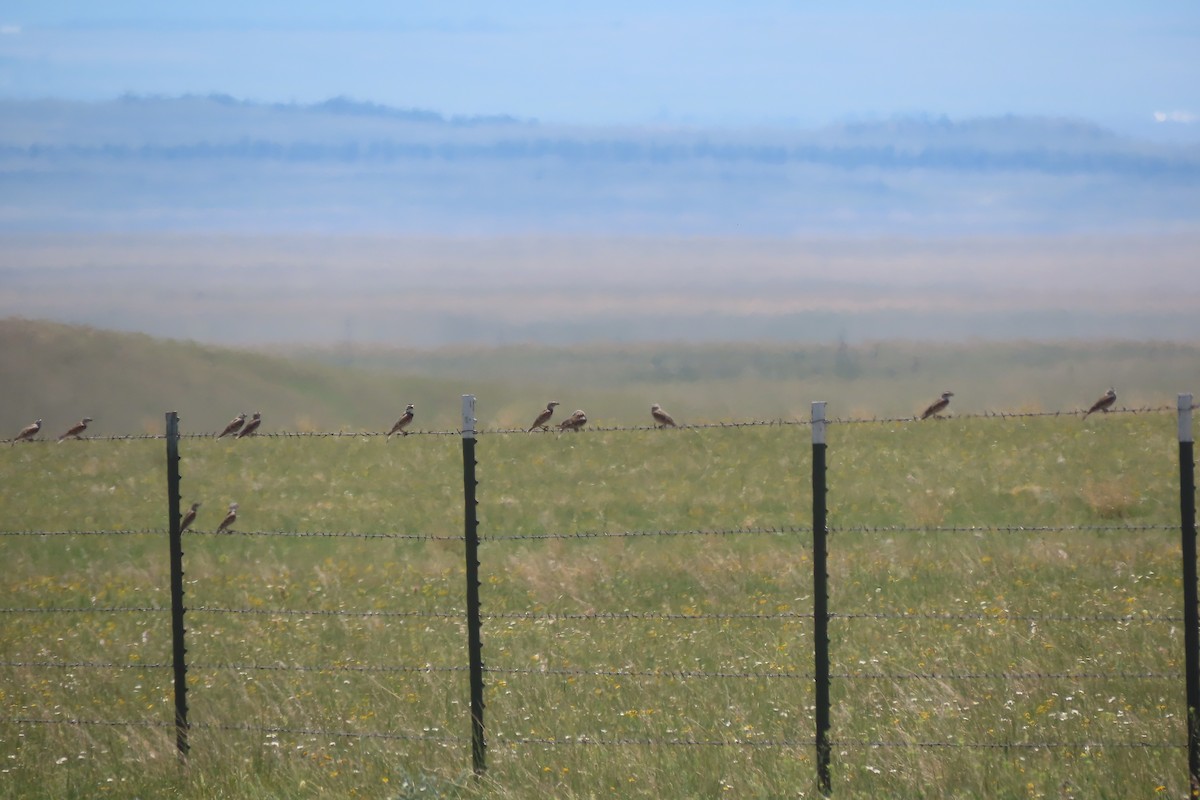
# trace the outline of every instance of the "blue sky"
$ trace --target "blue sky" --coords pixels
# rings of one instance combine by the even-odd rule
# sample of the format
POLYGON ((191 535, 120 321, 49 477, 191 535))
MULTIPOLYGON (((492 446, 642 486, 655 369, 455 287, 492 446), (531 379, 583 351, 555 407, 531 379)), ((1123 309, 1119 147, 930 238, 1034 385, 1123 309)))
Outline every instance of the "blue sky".
POLYGON ((223 93, 250 100, 305 103, 340 95, 402 107, 426 108, 448 114, 508 114, 550 122, 593 124, 812 125, 913 114, 945 114, 955 118, 1014 113, 1086 118, 1128 131, 1200 136, 1200 3, 1190 0, 1143 2, 884 2, 682 1, 534 2, 335 3, 206 1, 165 3, 130 0, 73 3, 11 0, 0 6, 0 96, 101 100, 124 94, 223 93))

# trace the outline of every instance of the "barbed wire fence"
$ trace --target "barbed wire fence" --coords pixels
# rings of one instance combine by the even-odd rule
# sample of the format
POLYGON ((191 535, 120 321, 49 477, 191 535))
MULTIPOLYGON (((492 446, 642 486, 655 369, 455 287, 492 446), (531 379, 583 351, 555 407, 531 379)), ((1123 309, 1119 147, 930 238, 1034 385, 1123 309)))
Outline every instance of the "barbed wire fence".
MULTIPOLYGON (((484 698, 485 678, 517 675, 553 679, 593 677, 658 680, 811 681, 815 694, 812 737, 622 737, 570 732, 552 736, 499 733, 495 741, 506 746, 813 748, 819 789, 827 795, 832 789, 830 770, 834 750, 896 748, 935 750, 1187 750, 1190 784, 1200 787, 1200 604, 1197 597, 1194 457, 1192 449, 1192 396, 1183 394, 1175 407, 1115 408, 1107 413, 1141 414, 1178 412, 1180 525, 1096 525, 830 526, 827 505, 826 430, 832 425, 917 423, 917 417, 826 419, 824 403, 814 403, 812 420, 773 420, 680 425, 670 432, 800 426, 812 428, 812 524, 675 530, 610 530, 481 535, 476 514, 476 441, 478 436, 526 434, 524 429, 475 430, 474 396, 464 396, 462 427, 455 431, 410 431, 406 435, 462 437, 464 534, 324 531, 236 531, 238 536, 464 543, 466 609, 442 610, 375 610, 255 608, 185 603, 179 483, 179 441, 212 437, 212 433, 179 433, 177 415, 168 412, 165 434, 82 437, 93 441, 166 440, 169 529, 0 531, 0 537, 87 537, 168 536, 171 565, 171 607, 154 604, 0 608, 0 615, 75 614, 171 616, 172 658, 153 662, 34 659, 0 661, 0 667, 45 670, 172 671, 175 719, 85 719, 65 715, 0 717, 0 723, 19 726, 136 727, 174 730, 181 761, 189 755, 191 730, 432 743, 471 749, 473 771, 486 772, 488 742, 484 698), (1183 614, 1060 614, 913 610, 890 612, 841 612, 829 607, 828 535, 875 533, 918 535, 954 533, 1023 536, 1046 533, 1131 533, 1181 531, 1183 614), (769 536, 808 536, 813 568, 813 610, 734 613, 635 611, 481 611, 480 544, 500 548, 523 541, 769 536), (1186 741, 942 741, 833 737, 831 687, 835 682, 878 681, 1034 682, 1059 681, 1183 681, 1187 687, 1186 741), (1142 670, 929 670, 925 671, 831 670, 829 623, 851 624, 865 620, 889 622, 903 621, 1146 624, 1184 627, 1184 671, 1142 670), (488 666, 481 655, 485 624, 509 621, 806 621, 814 625, 813 670, 610 668, 488 666), (469 737, 435 731, 356 731, 304 726, 199 722, 189 719, 188 671, 468 675, 469 737), (467 631, 467 664, 319 664, 188 663, 184 619, 187 614, 463 620, 467 631)), ((954 419, 1017 419, 1080 416, 1082 411, 957 414, 954 419)), ((360 438, 386 435, 378 432, 259 432, 264 438, 360 438)), ((599 432, 650 431, 657 426, 592 427, 599 432)), ((186 531, 188 537, 214 536, 209 531, 186 531)))

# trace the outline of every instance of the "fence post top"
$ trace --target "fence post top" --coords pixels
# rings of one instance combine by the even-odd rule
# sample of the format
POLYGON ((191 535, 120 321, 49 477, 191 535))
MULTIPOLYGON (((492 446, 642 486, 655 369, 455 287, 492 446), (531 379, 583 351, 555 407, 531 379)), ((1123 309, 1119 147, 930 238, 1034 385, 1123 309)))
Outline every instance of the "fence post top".
POLYGON ((812 438, 813 444, 826 444, 826 419, 825 415, 826 405, 826 401, 812 401, 812 438))
POLYGON ((475 406, 476 400, 475 395, 462 395, 462 425, 461 432, 464 439, 474 439, 476 430, 475 406))
POLYGON ((1193 395, 1190 393, 1179 393, 1178 398, 1178 441, 1181 443, 1190 443, 1194 441, 1192 431, 1192 421, 1193 395))

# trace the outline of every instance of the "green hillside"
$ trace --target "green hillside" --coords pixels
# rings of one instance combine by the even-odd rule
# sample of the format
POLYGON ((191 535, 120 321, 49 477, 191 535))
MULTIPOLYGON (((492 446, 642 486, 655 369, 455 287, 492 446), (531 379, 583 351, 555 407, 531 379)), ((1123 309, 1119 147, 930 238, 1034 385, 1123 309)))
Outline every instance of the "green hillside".
POLYGON ((463 393, 476 394, 481 428, 525 427, 548 399, 559 400, 564 410, 585 409, 594 426, 649 425, 648 405, 659 401, 681 422, 808 419, 812 400, 828 400, 831 417, 911 417, 946 388, 955 391, 952 414, 1084 408, 1110 386, 1117 388, 1120 408, 1174 406, 1177 392, 1200 392, 1200 345, 1162 342, 974 342, 933 345, 897 341, 864 345, 731 343, 718 345, 662 343, 411 350, 381 347, 291 349, 273 352, 234 349, 63 324, 0 318, 0 384, 6 388, 0 415, 0 438, 9 438, 34 418, 44 419, 43 436, 55 436, 84 415, 94 417, 91 434, 161 433, 164 411, 179 411, 183 432, 217 431, 238 412, 264 412, 263 431, 374 431, 388 428, 410 401, 418 407, 414 430, 457 430, 463 393))
POLYGON ((265 415, 262 430, 373 430, 390 426, 411 401, 418 408, 417 427, 426 429, 456 427, 460 402, 458 382, 445 379, 415 379, 392 372, 348 369, 227 348, 38 321, 0 319, 0 383, 5 387, 0 426, 6 439, 34 418, 44 419, 44 435, 55 436, 84 415, 93 417, 92 434, 162 433, 165 411, 179 411, 183 432, 218 431, 237 413, 260 411, 265 415))

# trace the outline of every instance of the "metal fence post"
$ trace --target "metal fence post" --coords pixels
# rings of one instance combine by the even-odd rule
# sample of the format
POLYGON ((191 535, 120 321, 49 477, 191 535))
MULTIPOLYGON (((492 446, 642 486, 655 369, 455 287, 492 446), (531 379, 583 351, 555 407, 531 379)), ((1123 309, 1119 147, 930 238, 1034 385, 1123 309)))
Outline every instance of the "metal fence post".
POLYGON ((475 451, 475 396, 463 395, 461 432, 463 448, 465 531, 466 589, 472 754, 473 771, 478 777, 486 770, 486 746, 484 722, 483 673, 480 600, 479 593, 478 527, 476 489, 477 485, 475 451))
POLYGON ((166 412, 167 479, 171 609, 172 629, 176 743, 180 759, 185 762, 190 748, 188 738, 185 629, 184 618, 183 558, 180 507, 181 503, 178 441, 179 435, 177 412, 166 412))
POLYGON ((1183 569, 1184 623, 1189 775, 1192 797, 1200 796, 1200 608, 1198 604, 1197 569, 1197 544, 1192 416, 1193 396, 1189 393, 1178 395, 1178 421, 1181 533, 1183 569))
POLYGON ((819 790, 827 796, 831 791, 830 766, 831 747, 828 736, 830 728, 830 686, 828 620, 827 527, 826 434, 825 401, 812 402, 812 518, 813 540, 815 695, 816 751, 819 790))

